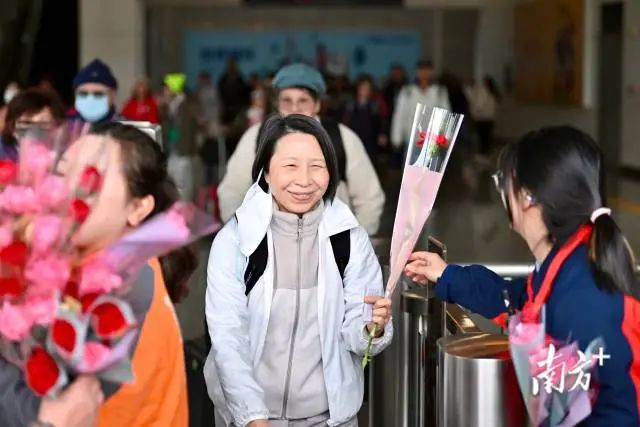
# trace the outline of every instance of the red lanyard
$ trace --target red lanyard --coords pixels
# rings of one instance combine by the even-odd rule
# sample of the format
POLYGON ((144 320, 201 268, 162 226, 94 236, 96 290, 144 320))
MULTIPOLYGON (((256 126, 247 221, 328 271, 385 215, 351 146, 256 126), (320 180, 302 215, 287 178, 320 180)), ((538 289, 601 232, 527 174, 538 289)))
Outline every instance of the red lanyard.
POLYGON ((545 275, 540 289, 537 295, 534 297, 532 282, 533 278, 533 272, 528 278, 527 289, 528 299, 522 310, 522 321, 526 323, 532 323, 539 322, 539 316, 542 308, 548 299, 552 289, 554 281, 560 269, 566 260, 574 251, 580 245, 589 241, 592 233, 592 226, 588 224, 581 227, 559 250, 552 260, 545 275))

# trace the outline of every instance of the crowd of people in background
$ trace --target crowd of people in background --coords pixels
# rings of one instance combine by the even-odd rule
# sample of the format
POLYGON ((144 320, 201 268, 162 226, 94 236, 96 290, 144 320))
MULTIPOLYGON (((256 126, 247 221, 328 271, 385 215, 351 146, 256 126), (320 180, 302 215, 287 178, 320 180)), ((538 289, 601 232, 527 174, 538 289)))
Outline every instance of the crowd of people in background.
MULTIPOLYGON (((246 131, 260 124, 272 113, 278 110, 277 91, 272 84, 276 73, 244 75, 235 59, 230 58, 223 73, 219 77, 203 70, 195 81, 188 81, 182 73, 167 75, 156 88, 148 78, 141 78, 131 90, 131 94, 120 109, 116 104, 118 82, 109 66, 97 58, 81 69, 72 83, 75 95, 75 102, 65 110, 53 87, 42 87, 23 89, 15 82, 8 83, 4 93, 4 106, 0 107, 0 156, 13 158, 17 155, 15 134, 22 127, 34 124, 48 126, 68 120, 77 127, 86 123, 98 124, 115 120, 141 121, 162 125, 164 146, 170 154, 169 168, 179 185, 183 197, 212 207, 219 216, 218 185, 222 180, 225 164, 232 156, 246 131)), ((467 116, 457 146, 483 160, 492 152, 493 128, 501 96, 493 79, 487 76, 476 83, 466 84, 458 77, 448 72, 437 75, 431 61, 419 61, 413 71, 414 81, 408 77, 408 71, 398 64, 391 66, 389 74, 382 80, 363 73, 353 81, 343 75, 320 74, 327 87, 319 96, 320 109, 317 116, 340 123, 352 130, 360 141, 371 163, 378 173, 388 167, 400 167, 403 150, 410 136, 412 119, 416 103, 445 108, 467 116)))

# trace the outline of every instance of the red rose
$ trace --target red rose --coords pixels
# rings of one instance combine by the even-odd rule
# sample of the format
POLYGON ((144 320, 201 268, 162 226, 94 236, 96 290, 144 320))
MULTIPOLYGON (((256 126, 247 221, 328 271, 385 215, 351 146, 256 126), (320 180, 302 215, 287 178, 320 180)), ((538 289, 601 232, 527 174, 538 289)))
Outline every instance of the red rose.
POLYGON ((26 378, 27 383, 34 392, 40 396, 45 396, 58 384, 61 373, 58 365, 53 357, 40 347, 35 347, 25 364, 26 378))
POLYGON ((102 339, 110 339, 120 336, 133 326, 132 322, 120 307, 116 303, 108 301, 98 304, 92 311, 92 315, 91 320, 94 331, 97 336, 102 339))
POLYGON ((90 208, 84 200, 76 198, 71 202, 70 209, 70 213, 72 218, 79 223, 83 223, 90 214, 90 208))
POLYGON ((422 131, 419 133, 419 137, 417 141, 416 142, 416 146, 420 148, 424 145, 426 138, 426 133, 425 131, 422 131))
POLYGON ((65 352, 72 353, 76 345, 77 339, 77 333, 73 325, 69 321, 62 319, 56 319, 53 324, 51 330, 52 335, 51 338, 54 344, 65 352))
POLYGON ((13 296, 17 296, 21 295, 24 289, 24 283, 16 277, 4 277, 0 279, 0 297, 13 296))
POLYGON ((0 184, 4 185, 12 183, 15 179, 17 175, 18 169, 16 163, 11 161, 5 160, 0 160, 0 184))
POLYGON ((96 167, 92 166, 87 166, 84 170, 80 178, 79 187, 88 194, 92 194, 96 192, 101 188, 102 182, 102 176, 96 167))
POLYGON ((0 261, 13 266, 22 266, 26 262, 27 254, 27 247, 25 243, 19 240, 13 242, 4 248, 0 249, 0 261))
POLYGON ((443 148, 446 148, 448 145, 448 141, 445 135, 443 134, 439 134, 437 137, 435 142, 437 146, 439 146, 443 148))
POLYGON ((88 293, 90 294, 83 295, 80 299, 80 300, 82 307, 82 311, 83 313, 87 313, 95 301, 100 295, 97 293, 88 293))

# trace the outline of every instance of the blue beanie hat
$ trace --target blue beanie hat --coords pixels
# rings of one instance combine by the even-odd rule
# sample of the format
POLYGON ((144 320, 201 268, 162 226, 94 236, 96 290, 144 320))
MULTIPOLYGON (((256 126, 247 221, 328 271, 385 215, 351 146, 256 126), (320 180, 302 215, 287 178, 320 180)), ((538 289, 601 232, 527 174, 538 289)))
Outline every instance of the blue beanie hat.
POLYGON ((109 66, 100 60, 99 59, 95 59, 79 71, 73 81, 73 85, 74 91, 79 86, 86 83, 95 83, 102 84, 117 91, 118 84, 116 79, 113 75, 109 66))
POLYGON ((322 96, 326 93, 326 84, 321 74, 315 69, 305 64, 299 63, 285 66, 275 75, 272 83, 273 87, 279 90, 294 87, 303 87, 309 89, 317 94, 317 95, 322 96))

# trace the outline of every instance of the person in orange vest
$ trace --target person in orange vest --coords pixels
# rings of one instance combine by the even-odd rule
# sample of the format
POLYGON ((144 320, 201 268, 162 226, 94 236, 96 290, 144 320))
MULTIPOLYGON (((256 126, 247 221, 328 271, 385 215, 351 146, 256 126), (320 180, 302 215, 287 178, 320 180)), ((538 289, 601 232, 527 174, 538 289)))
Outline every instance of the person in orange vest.
MULTIPOLYGON (((151 259, 142 271, 126 297, 141 328, 132 355, 133 382, 122 385, 101 381, 101 387, 94 392, 96 398, 105 399, 97 415, 97 427, 125 426, 130 427, 186 427, 188 423, 187 387, 182 338, 172 301, 183 295, 188 278, 196 267, 195 256, 189 248, 181 248, 159 259, 151 259)), ((98 158, 101 165, 106 168, 102 190, 93 202, 91 213, 74 237, 74 244, 82 255, 89 255, 102 249, 159 212, 166 210, 178 199, 178 191, 166 168, 166 159, 159 145, 144 133, 134 127, 118 123, 107 123, 95 126, 90 133, 80 138, 67 151, 59 164, 59 172, 73 183, 87 164, 98 158), (98 155, 100 149, 105 151, 103 156, 98 155)), ((46 403, 30 392, 21 378, 11 383, 11 388, 20 392, 21 400, 0 398, 0 417, 3 427, 24 426, 31 423, 35 426, 51 425, 55 420, 41 412, 46 403), (5 410, 11 417, 4 417, 5 410)), ((11 373, 0 366, 0 384, 4 384, 5 374, 11 373)), ((87 424, 77 423, 73 427, 89 427, 92 423, 87 424)), ((67 427, 64 422, 54 427, 67 427)))

